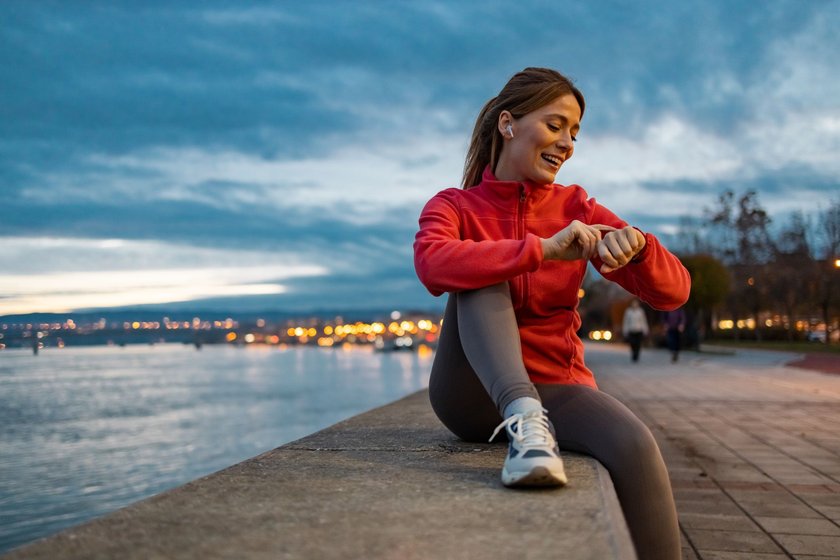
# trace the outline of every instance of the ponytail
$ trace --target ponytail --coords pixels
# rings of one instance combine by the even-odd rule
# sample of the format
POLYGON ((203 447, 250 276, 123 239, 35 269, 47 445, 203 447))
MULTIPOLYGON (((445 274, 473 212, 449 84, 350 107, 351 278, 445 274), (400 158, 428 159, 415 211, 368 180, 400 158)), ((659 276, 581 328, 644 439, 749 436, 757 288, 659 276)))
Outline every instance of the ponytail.
POLYGON ((495 168, 495 161, 500 150, 501 145, 494 130, 500 111, 496 110, 497 96, 487 102, 479 113, 473 131, 465 162, 461 188, 467 189, 477 185, 481 181, 482 173, 488 164, 495 168))

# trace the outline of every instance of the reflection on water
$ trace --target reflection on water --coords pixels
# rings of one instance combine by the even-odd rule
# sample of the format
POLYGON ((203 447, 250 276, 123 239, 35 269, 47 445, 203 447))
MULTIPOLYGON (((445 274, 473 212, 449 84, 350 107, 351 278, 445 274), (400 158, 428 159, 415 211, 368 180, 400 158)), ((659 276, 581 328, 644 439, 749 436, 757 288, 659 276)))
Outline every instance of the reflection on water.
POLYGON ((0 351, 0 552, 115 509, 225 467, 308 434, 353 415, 388 402, 427 386, 432 357, 430 353, 374 353, 370 348, 332 349, 297 347, 283 349, 206 346, 200 351, 179 344, 158 346, 73 348, 43 351, 37 356, 22 350, 0 351))

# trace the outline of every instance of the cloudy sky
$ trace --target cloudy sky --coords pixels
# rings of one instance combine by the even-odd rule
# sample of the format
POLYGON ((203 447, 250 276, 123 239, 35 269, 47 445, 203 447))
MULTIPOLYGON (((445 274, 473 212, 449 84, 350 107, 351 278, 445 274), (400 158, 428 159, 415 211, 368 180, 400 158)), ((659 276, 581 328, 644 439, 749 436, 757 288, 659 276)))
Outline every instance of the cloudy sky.
POLYGON ((761 203, 776 217, 797 208, 811 213, 838 191, 840 135, 839 1, 754 1, 431 2, 342 1, 272 2, 61 2, 4 0, 0 5, 0 314, 173 303, 199 309, 333 309, 441 306, 416 282, 410 249, 422 204, 440 189, 458 185, 468 138, 478 109, 524 66, 550 66, 572 77, 587 97, 587 110, 574 157, 558 174, 558 183, 577 183, 632 224, 666 237, 677 230, 680 215, 700 216, 723 189, 757 189, 761 203))

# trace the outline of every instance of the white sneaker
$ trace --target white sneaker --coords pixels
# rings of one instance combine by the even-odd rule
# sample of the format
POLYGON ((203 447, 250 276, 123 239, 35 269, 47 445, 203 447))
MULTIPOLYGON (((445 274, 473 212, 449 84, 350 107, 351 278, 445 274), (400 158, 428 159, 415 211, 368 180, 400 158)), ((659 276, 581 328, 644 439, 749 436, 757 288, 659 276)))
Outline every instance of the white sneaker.
POLYGON ((502 422, 495 430, 489 441, 492 441, 502 428, 506 428, 509 441, 509 451, 504 463, 501 476, 504 486, 561 486, 566 484, 567 480, 551 424, 544 409, 537 409, 523 414, 514 414, 502 422))

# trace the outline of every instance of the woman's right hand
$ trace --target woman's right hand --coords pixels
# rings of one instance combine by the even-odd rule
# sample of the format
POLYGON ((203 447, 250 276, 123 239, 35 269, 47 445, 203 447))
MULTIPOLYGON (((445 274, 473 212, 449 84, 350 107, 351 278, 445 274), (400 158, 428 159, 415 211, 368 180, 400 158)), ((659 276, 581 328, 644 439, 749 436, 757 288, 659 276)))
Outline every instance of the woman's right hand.
POLYGON ((597 254, 597 248, 600 240, 602 231, 615 231, 613 227, 602 225, 590 225, 574 220, 567 227, 548 238, 542 238, 542 246, 545 260, 588 260, 597 254))

